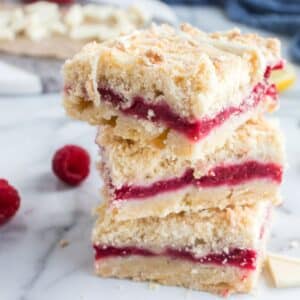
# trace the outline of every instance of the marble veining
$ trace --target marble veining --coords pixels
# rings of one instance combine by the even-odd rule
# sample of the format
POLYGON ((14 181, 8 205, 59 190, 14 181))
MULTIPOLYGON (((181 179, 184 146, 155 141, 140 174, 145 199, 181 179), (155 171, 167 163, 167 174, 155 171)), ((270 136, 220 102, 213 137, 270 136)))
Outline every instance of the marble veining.
MULTIPOLYGON (((60 94, 21 98, 0 98, 0 130, 1 134, 0 163, 1 168, 0 177, 6 178, 19 189, 22 199, 21 208, 16 217, 8 224, 0 228, 0 300, 50 300, 70 299, 74 300, 119 299, 173 299, 216 299, 215 296, 173 287, 160 287, 156 289, 150 289, 148 284, 122 280, 102 279, 93 275, 93 255, 90 240, 90 234, 93 222, 91 210, 100 200, 99 190, 101 183, 94 167, 86 183, 77 188, 69 188, 58 181, 51 172, 51 158, 56 149, 68 143, 73 143, 81 145, 87 148, 95 162, 97 155, 97 149, 93 142, 96 130, 88 125, 67 119, 60 104, 60 94), (69 245, 63 249, 59 244, 62 239, 69 241, 69 245)), ((282 188, 284 204, 276 210, 269 246, 270 251, 300 257, 300 246, 295 248, 294 240, 300 244, 300 190, 298 189, 300 181, 300 98, 299 84, 282 96, 282 109, 277 114, 286 137, 288 160, 289 165, 282 188)), ((256 299, 299 299, 300 289, 286 289, 278 290, 271 288, 267 280, 262 277, 255 295, 256 299)), ((205 29, 213 29, 217 26, 223 26, 225 22, 220 15, 217 23, 206 23, 205 29)), ((209 21, 208 16, 217 16, 219 12, 205 9, 207 22, 209 21)), ((242 295, 232 297, 232 299, 254 299, 253 296, 242 295)), ((186 15, 186 9, 177 9, 183 19, 186 15)), ((195 23, 204 22, 203 17, 201 22, 194 19, 195 23)))

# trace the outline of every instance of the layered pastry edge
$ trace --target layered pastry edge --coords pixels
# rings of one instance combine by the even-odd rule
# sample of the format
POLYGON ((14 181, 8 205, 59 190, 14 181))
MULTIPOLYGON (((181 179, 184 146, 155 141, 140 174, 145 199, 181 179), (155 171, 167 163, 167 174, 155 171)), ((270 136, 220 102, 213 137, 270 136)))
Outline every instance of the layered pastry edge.
POLYGON ((271 182, 260 180, 247 183, 232 187, 225 186, 201 189, 193 187, 188 187, 177 191, 166 193, 162 193, 158 195, 142 199, 116 200, 112 200, 111 192, 106 187, 102 188, 101 192, 103 200, 108 204, 107 211, 114 215, 115 220, 124 220, 135 219, 153 216, 160 217, 164 217, 172 213, 189 212, 195 212, 199 210, 215 208, 223 209, 228 206, 245 205, 253 205, 262 202, 267 202, 271 200, 274 206, 281 204, 282 200, 280 196, 280 189, 278 185, 271 182))
POLYGON ((198 179, 203 176, 208 175, 215 169, 219 167, 235 166, 252 161, 262 165, 272 164, 277 165, 279 170, 283 167, 285 160, 283 142, 283 136, 279 128, 277 120, 273 119, 268 120, 261 118, 252 119, 237 129, 226 141, 223 145, 215 149, 214 152, 203 154, 197 157, 181 157, 176 155, 165 144, 166 136, 162 136, 151 143, 143 140, 138 140, 134 135, 124 134, 124 123, 117 120, 114 124, 103 125, 99 128, 95 143, 99 146, 101 159, 99 166, 103 174, 107 174, 112 186, 119 188, 125 185, 134 185, 149 186, 159 181, 182 177, 186 171, 192 169, 194 178, 198 179))
MULTIPOLYGON (((215 122, 214 118, 227 111, 239 111, 241 105, 250 108, 254 105, 254 98, 250 94, 258 85, 267 87, 266 81, 272 67, 281 67, 280 52, 278 41, 271 39, 264 39, 254 35, 243 35, 237 31, 210 35, 206 34, 186 25, 178 32, 167 26, 162 26, 153 26, 148 30, 140 31, 125 37, 99 45, 91 44, 87 46, 71 60, 67 61, 64 68, 65 80, 65 105, 68 112, 75 117, 89 121, 93 123, 98 123, 105 118, 102 107, 106 105, 112 109, 116 108, 124 114, 136 116, 140 119, 164 125, 185 134, 185 129, 197 131, 198 126, 207 127, 207 120, 215 122), (153 61, 152 56, 165 57, 160 61, 153 61), (194 127, 190 128, 192 122, 201 122, 194 127), (164 122, 164 118, 171 119, 171 122, 164 122), (155 111, 156 105, 162 112, 155 111), (109 94, 114 94, 115 99, 109 94)), ((198 139, 194 134, 191 139, 198 139)), ((270 92, 265 91, 265 96, 270 92)), ((223 115, 219 118, 224 119, 223 115)))
POLYGON ((226 253, 232 249, 250 249, 255 250, 259 248, 260 242, 272 211, 272 207, 270 202, 260 202, 253 205, 227 207, 224 209, 208 209, 195 212, 190 212, 172 213, 163 218, 151 217, 118 221, 114 217, 109 211, 105 203, 100 205, 97 210, 98 219, 94 228, 92 238, 94 245, 101 247, 104 246, 110 246, 119 248, 124 247, 136 247, 142 249, 148 250, 154 253, 163 253, 165 249, 185 250, 197 257, 202 257, 212 253, 226 253))
MULTIPOLYGON (((234 131, 243 124, 252 118, 256 118, 267 110, 268 104, 275 105, 274 100, 267 97, 256 106, 241 114, 237 113, 232 115, 230 118, 225 120, 222 124, 211 129, 204 137, 197 141, 186 138, 186 136, 161 124, 130 117, 123 114, 112 108, 109 108, 104 102, 99 108, 100 112, 96 112, 95 124, 101 126, 110 125, 115 127, 114 134, 129 139, 142 142, 146 144, 151 144, 160 147, 167 147, 174 155, 189 159, 196 159, 202 155, 203 157, 217 148, 221 147, 234 131)), ((85 116, 82 119, 81 115, 85 115, 89 120, 90 116, 93 120, 95 111, 92 107, 85 107, 84 109, 75 106, 75 108, 69 103, 65 102, 65 110, 70 112, 76 119, 85 120, 85 116)))
POLYGON ((190 211, 213 207, 223 208, 229 205, 238 205, 249 204, 259 200, 274 199, 274 205, 279 203, 279 188, 282 178, 285 162, 282 135, 275 120, 265 120, 260 118, 251 120, 239 128, 226 142, 223 146, 203 158, 193 161, 174 156, 167 148, 156 147, 127 139, 115 134, 115 127, 109 125, 101 127, 96 140, 101 150, 102 158, 98 165, 105 184, 103 191, 104 198, 118 218, 124 219, 150 216, 151 215, 164 216, 171 212, 190 211))
POLYGON ((270 202, 258 205, 230 208, 223 210, 205 210, 195 213, 189 213, 171 214, 162 219, 153 217, 136 220, 130 220, 118 222, 103 214, 104 205, 99 211, 100 215, 93 232, 93 241, 95 252, 95 263, 96 273, 105 277, 132 278, 136 280, 146 280, 155 281, 163 284, 176 285, 215 292, 223 294, 234 292, 247 292, 251 290, 258 276, 264 256, 264 247, 271 210, 270 202), (173 276, 168 276, 173 268, 173 276))

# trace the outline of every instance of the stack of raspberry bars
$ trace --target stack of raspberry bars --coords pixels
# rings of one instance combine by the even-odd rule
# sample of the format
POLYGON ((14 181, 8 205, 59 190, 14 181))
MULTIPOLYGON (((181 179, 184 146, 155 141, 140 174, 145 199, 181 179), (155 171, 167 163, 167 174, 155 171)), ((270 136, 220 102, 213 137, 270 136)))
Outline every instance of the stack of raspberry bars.
POLYGON ((65 85, 64 104, 69 116, 86 121, 99 127, 96 142, 99 147, 102 159, 98 166, 104 180, 103 202, 97 210, 99 217, 93 231, 93 240, 96 272, 101 276, 149 280, 169 285, 175 285, 218 293, 225 295, 234 292, 249 292, 255 284, 263 262, 265 245, 272 206, 279 203, 279 186, 282 180, 283 154, 281 136, 276 124, 263 118, 263 112, 273 111, 278 105, 276 89, 267 81, 273 69, 283 68, 279 43, 276 39, 263 38, 253 34, 242 34, 237 30, 221 33, 206 34, 184 23, 178 31, 166 25, 152 27, 100 44, 92 43, 84 47, 80 53, 66 63, 64 67, 65 85))

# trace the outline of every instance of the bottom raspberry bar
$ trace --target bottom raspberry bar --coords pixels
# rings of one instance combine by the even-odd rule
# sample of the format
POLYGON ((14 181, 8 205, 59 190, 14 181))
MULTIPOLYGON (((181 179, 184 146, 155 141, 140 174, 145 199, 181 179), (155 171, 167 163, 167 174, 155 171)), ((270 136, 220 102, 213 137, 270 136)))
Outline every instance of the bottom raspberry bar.
POLYGON ((171 214, 164 218, 150 217, 124 221, 117 221, 107 211, 107 207, 102 206, 98 209, 99 217, 93 232, 93 241, 95 252, 95 266, 97 274, 104 277, 128 278, 140 281, 154 281, 162 284, 179 286, 226 295, 237 292, 250 292, 255 285, 262 266, 268 223, 271 211, 270 202, 261 202, 256 205, 223 209, 210 209, 192 213, 171 214))

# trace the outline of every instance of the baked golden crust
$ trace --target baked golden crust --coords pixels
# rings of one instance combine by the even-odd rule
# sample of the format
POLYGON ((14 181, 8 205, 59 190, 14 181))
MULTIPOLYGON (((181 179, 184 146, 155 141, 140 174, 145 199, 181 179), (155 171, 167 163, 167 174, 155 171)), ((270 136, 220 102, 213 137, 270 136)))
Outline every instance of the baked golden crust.
POLYGON ((132 101, 133 97, 139 95, 152 103, 164 101, 178 114, 189 119, 196 119, 206 116, 212 116, 226 107, 233 105, 239 105, 244 97, 249 94, 253 86, 264 78, 264 73, 267 66, 277 63, 280 58, 280 51, 279 42, 273 39, 267 39, 252 35, 243 35, 237 30, 225 33, 206 34, 186 24, 178 31, 166 25, 153 25, 149 29, 138 31, 126 36, 100 44, 91 44, 84 47, 82 51, 66 62, 64 69, 64 76, 66 89, 64 97, 66 103, 72 103, 87 102, 87 106, 91 101, 95 110, 99 108, 101 98, 96 91, 98 84, 111 87, 126 99, 121 105, 128 107, 132 101), (87 65, 82 69, 78 66, 83 64, 87 65), (93 75, 89 70, 94 70, 93 75))

